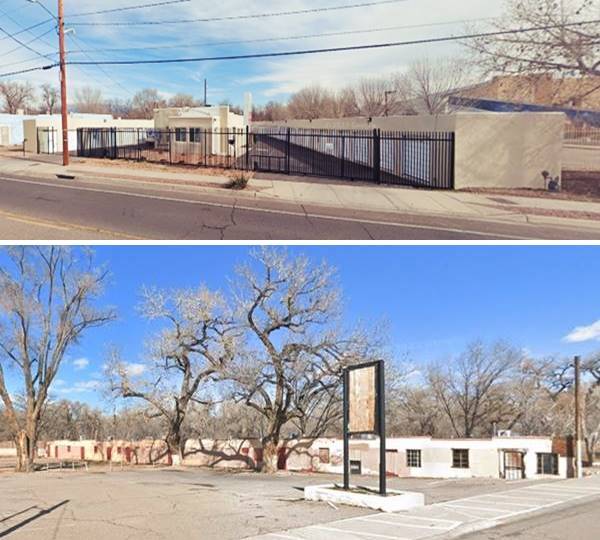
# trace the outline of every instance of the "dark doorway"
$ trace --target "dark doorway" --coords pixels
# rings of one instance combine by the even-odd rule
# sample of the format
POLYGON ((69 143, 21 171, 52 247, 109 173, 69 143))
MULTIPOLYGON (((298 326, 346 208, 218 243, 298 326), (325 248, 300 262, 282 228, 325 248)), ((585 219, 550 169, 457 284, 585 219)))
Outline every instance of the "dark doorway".
POLYGON ((518 451, 504 450, 504 478, 507 480, 520 480, 525 478, 524 463, 524 456, 522 452, 518 451))

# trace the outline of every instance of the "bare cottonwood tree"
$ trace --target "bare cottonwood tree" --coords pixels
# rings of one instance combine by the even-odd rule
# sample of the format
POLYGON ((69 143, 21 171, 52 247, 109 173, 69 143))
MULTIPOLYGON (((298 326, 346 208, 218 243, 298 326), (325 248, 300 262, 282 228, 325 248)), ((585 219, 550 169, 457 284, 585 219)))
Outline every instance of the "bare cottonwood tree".
POLYGON ((303 89, 292 95, 287 106, 290 118, 311 120, 319 118, 329 118, 334 116, 334 102, 335 98, 331 92, 319 86, 312 86, 303 89))
POLYGON ((75 107, 78 113, 102 114, 106 112, 107 108, 101 90, 90 86, 86 86, 77 90, 75 94, 75 107))
POLYGON ((3 111, 11 114, 15 114, 21 109, 26 110, 31 104, 34 97, 34 91, 32 87, 29 83, 21 83, 17 81, 0 81, 0 96, 2 99, 3 107, 3 111))
POLYGON ((292 424, 299 435, 308 437, 319 436, 340 419, 339 394, 342 368, 347 364, 374 358, 378 351, 373 335, 362 332, 344 334, 334 326, 340 307, 340 297, 336 288, 333 270, 325 264, 313 265, 305 256, 289 257, 284 251, 264 248, 253 253, 254 265, 246 264, 238 269, 239 279, 235 293, 237 315, 246 335, 244 346, 238 348, 234 362, 225 374, 234 384, 234 397, 256 411, 264 420, 264 432, 262 437, 264 472, 274 472, 277 468, 277 456, 284 426, 292 424))
POLYGON ((439 59, 434 61, 426 58, 411 63, 406 73, 396 77, 396 86, 398 94, 405 103, 409 103, 416 111, 422 111, 434 115, 445 113, 448 106, 448 99, 467 82, 467 71, 464 59, 439 59))
POLYGON ((572 23, 597 20, 600 12, 600 0, 506 0, 506 16, 494 25, 494 30, 500 31, 530 28, 547 28, 529 32, 517 33, 478 38, 470 41, 467 45, 475 52, 475 58, 489 74, 522 75, 532 77, 550 75, 559 80, 571 77, 588 77, 593 79, 585 84, 570 85, 567 89, 561 91, 562 101, 580 100, 588 94, 600 90, 600 50, 598 46, 599 22, 576 26, 572 23))
POLYGON ((17 471, 30 471, 33 466, 41 416, 48 397, 50 387, 66 354, 89 329, 104 325, 115 317, 112 309, 100 309, 95 306, 95 301, 101 292, 108 273, 94 266, 92 253, 79 250, 75 251, 60 247, 15 247, 8 249, 0 268, 0 394, 12 435, 17 445, 17 471), (22 376, 22 386, 18 389, 9 389, 4 373, 9 367, 22 376), (15 396, 22 393, 23 402, 21 415, 15 403, 15 396))
POLYGON ((142 362, 134 370, 114 351, 106 365, 111 391, 117 397, 138 399, 146 402, 155 417, 161 417, 167 426, 166 442, 170 450, 184 460, 185 442, 182 430, 190 406, 195 403, 206 403, 211 401, 211 393, 204 385, 214 380, 226 367, 232 355, 235 338, 231 330, 231 322, 221 295, 202 286, 196 289, 183 289, 171 291, 148 289, 142 291, 143 299, 140 310, 146 319, 163 323, 163 327, 150 341, 142 362))
POLYGON ((57 88, 47 83, 46 83, 41 86, 41 108, 45 114, 54 114, 59 97, 59 93, 57 88))
POLYGON ((378 78, 365 78, 359 81, 353 90, 357 107, 362 116, 373 117, 380 117, 389 114, 395 114, 398 109, 396 92, 390 79, 385 77, 378 78))
POLYGON ((192 95, 188 94, 178 93, 171 97, 168 101, 168 106, 176 108, 183 107, 193 107, 198 106, 198 102, 192 95))
POLYGON ((522 352, 504 343, 497 343, 488 347, 478 342, 473 344, 451 364, 432 366, 428 373, 428 382, 442 411, 449 421, 455 436, 468 438, 491 432, 492 423, 503 424, 507 422, 513 422, 515 417, 519 412, 506 390, 506 385, 513 381, 519 372, 523 357, 522 352))
POLYGON ((132 99, 132 115, 138 118, 147 119, 153 119, 153 114, 155 109, 164 108, 166 105, 166 101, 161 97, 156 89, 145 89, 136 93, 132 99))

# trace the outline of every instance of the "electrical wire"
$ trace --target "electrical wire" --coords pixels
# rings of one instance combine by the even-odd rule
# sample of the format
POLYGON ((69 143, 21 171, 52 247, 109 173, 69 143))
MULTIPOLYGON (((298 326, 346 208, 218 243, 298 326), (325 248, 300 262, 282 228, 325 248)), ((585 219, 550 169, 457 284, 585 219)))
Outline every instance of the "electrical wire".
POLYGON ((409 25, 396 26, 374 29, 352 30, 335 32, 289 36, 282 36, 267 38, 263 38, 244 40, 235 40, 216 42, 190 43, 186 45, 171 45, 123 48, 108 48, 89 50, 81 50, 78 52, 124 52, 146 50, 185 49, 196 47, 202 47, 270 42, 275 42, 306 39, 330 37, 336 37, 348 35, 369 34, 390 31, 413 29, 452 25, 464 23, 471 23, 497 20, 497 18, 491 17, 482 18, 432 23, 409 25))
POLYGON ((190 0, 170 0, 168 1, 158 2, 131 6, 118 8, 108 9, 93 11, 83 12, 67 15, 66 18, 79 17, 117 12, 129 11, 134 10, 146 8, 150 8, 174 4, 185 3, 192 1, 190 0))
MULTIPOLYGON (((96 65, 132 65, 165 64, 235 60, 282 57, 319 54, 337 52, 344 52, 379 49, 421 44, 426 44, 457 41, 487 37, 494 37, 504 35, 512 35, 537 31, 542 31, 560 28, 575 27, 600 23, 600 19, 572 23, 540 26, 509 30, 503 30, 442 37, 364 45, 357 45, 341 47, 333 47, 314 49, 306 49, 293 51, 232 55, 206 57, 136 60, 115 60, 92 62, 96 65)), ((66 64, 75 65, 87 65, 91 62, 79 61, 70 61, 66 64)))
MULTIPOLYGON (((19 35, 30 30, 32 30, 49 22, 53 22, 53 19, 47 19, 45 20, 30 26, 22 29, 17 32, 12 33, 10 36, 5 36, 0 38, 0 42, 11 38, 12 37, 19 35)), ((8 14, 4 12, 0 12, 3 14, 8 17, 8 14)))
POLYGON ((319 8, 314 8, 277 12, 213 17, 207 18, 201 18, 154 21, 121 21, 99 22, 79 22, 69 23, 73 26, 137 26, 179 24, 184 24, 202 22, 219 22, 237 20, 277 17, 280 16, 286 16, 344 10, 380 6, 410 1, 408 0, 378 0, 374 1, 343 5, 331 6, 319 8))
MULTIPOLYGON (((517 29, 475 33, 424 39, 342 47, 333 47, 317 49, 308 49, 291 51, 208 57, 151 60, 113 61, 95 61, 91 62, 79 61, 66 61, 67 65, 81 66, 90 65, 131 65, 164 64, 235 60, 310 55, 334 52, 345 52, 386 48, 423 44, 440 43, 506 35, 512 35, 540 31, 545 31, 560 28, 577 27, 600 23, 599 19, 563 24, 548 25, 517 29)), ((58 63, 51 64, 8 74, 0 74, 1 77, 38 70, 45 70, 59 67, 58 63)))

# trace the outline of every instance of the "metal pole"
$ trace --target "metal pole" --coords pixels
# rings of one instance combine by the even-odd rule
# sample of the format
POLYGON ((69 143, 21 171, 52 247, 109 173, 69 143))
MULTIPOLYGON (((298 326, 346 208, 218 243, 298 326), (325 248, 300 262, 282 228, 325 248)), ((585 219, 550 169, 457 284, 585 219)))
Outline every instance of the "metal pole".
POLYGON ((350 490, 350 467, 349 444, 349 435, 348 431, 349 423, 349 373, 347 369, 344 369, 343 374, 343 481, 345 490, 350 490))
POLYGON ((60 74, 61 96, 62 139, 63 145, 63 166, 69 166, 68 132, 68 120, 67 97, 66 64, 66 59, 64 33, 64 13, 63 0, 58 0, 58 22, 59 44, 59 58, 60 74))
POLYGON ((575 381, 574 387, 575 395, 575 428, 576 450, 576 472, 577 478, 583 478, 582 461, 581 428, 581 418, 580 395, 580 357, 576 356, 574 359, 575 381))
POLYGON ((380 439, 380 459, 379 482, 379 492, 381 496, 386 496, 386 441, 385 414, 385 385, 384 362, 380 361, 377 368, 378 384, 378 400, 379 424, 378 428, 380 439))

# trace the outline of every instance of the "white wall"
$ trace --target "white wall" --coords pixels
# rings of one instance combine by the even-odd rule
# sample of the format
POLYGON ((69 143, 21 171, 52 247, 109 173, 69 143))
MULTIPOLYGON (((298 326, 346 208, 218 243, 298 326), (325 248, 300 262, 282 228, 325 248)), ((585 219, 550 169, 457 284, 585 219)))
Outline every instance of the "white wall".
POLYGON ((481 112, 434 116, 428 115, 367 118, 318 119, 313 121, 303 120, 290 120, 286 122, 254 122, 255 127, 268 127, 281 126, 314 129, 340 129, 427 132, 454 132, 456 137, 455 160, 455 189, 476 188, 544 188, 544 180, 541 173, 546 170, 554 176, 560 176, 562 171, 562 150, 566 116, 562 113, 493 113, 481 112))

